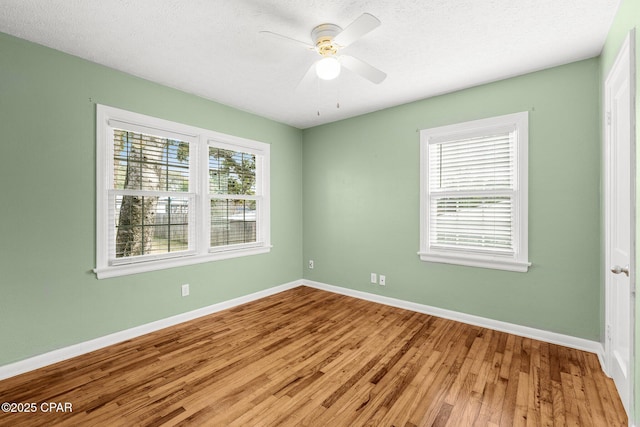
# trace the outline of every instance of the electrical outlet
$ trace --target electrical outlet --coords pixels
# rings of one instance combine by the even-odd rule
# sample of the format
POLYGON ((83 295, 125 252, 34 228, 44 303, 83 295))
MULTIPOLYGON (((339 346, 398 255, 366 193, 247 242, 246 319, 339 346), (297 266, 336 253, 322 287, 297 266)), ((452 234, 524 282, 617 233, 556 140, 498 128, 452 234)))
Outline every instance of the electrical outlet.
POLYGON ((189 284, 183 284, 181 287, 181 293, 182 297, 188 296, 190 293, 189 284))
POLYGON ((314 260, 309 260, 308 263, 308 268, 310 269, 314 269, 314 260))
POLYGON ((379 278, 379 285, 384 286, 386 286, 386 276, 384 275, 380 275, 379 278))
POLYGON ((375 273, 371 273, 370 278, 371 283, 373 284, 377 283, 377 274, 375 273))

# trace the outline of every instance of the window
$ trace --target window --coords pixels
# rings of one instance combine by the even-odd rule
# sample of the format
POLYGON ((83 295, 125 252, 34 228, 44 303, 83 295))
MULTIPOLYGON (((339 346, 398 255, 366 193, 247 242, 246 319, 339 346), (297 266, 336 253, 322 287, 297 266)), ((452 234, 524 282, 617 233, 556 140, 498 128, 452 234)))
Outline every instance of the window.
POLYGON ((269 212, 269 145, 105 106, 97 105, 97 260, 96 275, 100 278, 136 273, 233 257, 264 253, 270 251, 269 212))
POLYGON ((220 148, 220 146, 209 146, 209 188, 211 231, 210 246, 216 250, 223 249, 235 245, 240 245, 257 243, 256 215, 264 199, 256 192, 256 155, 249 153, 220 148))
POLYGON ((421 157, 421 199, 420 256, 423 261, 429 261, 524 272, 528 270, 528 175, 527 155, 528 151, 528 112, 523 112, 503 116, 429 129, 420 131, 421 157))

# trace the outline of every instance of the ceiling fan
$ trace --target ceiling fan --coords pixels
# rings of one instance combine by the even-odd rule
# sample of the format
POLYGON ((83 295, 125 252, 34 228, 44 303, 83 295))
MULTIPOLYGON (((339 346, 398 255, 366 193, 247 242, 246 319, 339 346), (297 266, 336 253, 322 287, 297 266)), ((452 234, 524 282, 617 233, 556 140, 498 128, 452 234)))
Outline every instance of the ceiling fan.
POLYGON ((313 63, 309 68, 299 85, 313 78, 314 72, 317 77, 326 80, 331 80, 339 76, 342 66, 376 84, 381 83, 386 77, 386 73, 355 57, 339 53, 341 49, 345 48, 379 26, 382 22, 369 13, 364 13, 343 30, 339 25, 327 23, 316 26, 311 32, 311 39, 314 45, 270 31, 260 31, 262 33, 274 36, 303 45, 308 49, 316 51, 322 58, 313 63))

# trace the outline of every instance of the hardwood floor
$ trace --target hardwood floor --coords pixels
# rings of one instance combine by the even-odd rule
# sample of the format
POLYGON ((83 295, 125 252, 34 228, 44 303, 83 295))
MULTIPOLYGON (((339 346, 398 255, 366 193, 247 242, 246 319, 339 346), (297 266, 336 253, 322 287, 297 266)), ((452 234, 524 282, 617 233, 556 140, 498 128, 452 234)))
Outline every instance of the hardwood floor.
POLYGON ((71 426, 196 425, 225 426, 530 426, 627 426, 627 418, 612 381, 604 375, 594 354, 309 288, 301 287, 157 332, 0 382, 0 402, 35 403, 36 413, 0 413, 0 426, 67 425, 71 426), (42 402, 61 403, 50 411, 42 411, 42 402), (65 401, 72 406, 72 412, 63 412, 65 401))

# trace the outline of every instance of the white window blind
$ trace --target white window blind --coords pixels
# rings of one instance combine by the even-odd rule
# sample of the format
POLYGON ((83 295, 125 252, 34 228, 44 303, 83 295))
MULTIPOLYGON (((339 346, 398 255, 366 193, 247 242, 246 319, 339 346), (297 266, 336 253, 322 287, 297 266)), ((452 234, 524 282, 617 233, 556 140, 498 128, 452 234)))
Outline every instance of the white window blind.
POLYGON ((109 194, 109 216, 112 226, 109 230, 109 258, 112 265, 125 264, 144 259, 148 260, 186 254, 194 249, 192 237, 194 233, 194 195, 189 193, 191 174, 191 167, 189 159, 190 144, 184 141, 121 129, 113 128, 113 178, 109 194))
POLYGON ((220 250, 237 245, 250 245, 256 243, 259 235, 257 231, 257 218, 261 209, 262 195, 256 180, 256 169, 259 165, 260 158, 251 153, 209 146, 209 187, 211 230, 210 247, 214 250, 220 250))
POLYGON ((528 266, 527 235, 527 145, 528 139, 527 112, 425 130, 421 131, 421 248, 419 253, 423 260, 519 271, 526 271, 528 266))
POLYGON ((442 248, 461 248, 492 253, 513 253, 513 217, 515 157, 515 130, 492 135, 433 143, 429 144, 430 246, 442 248))

